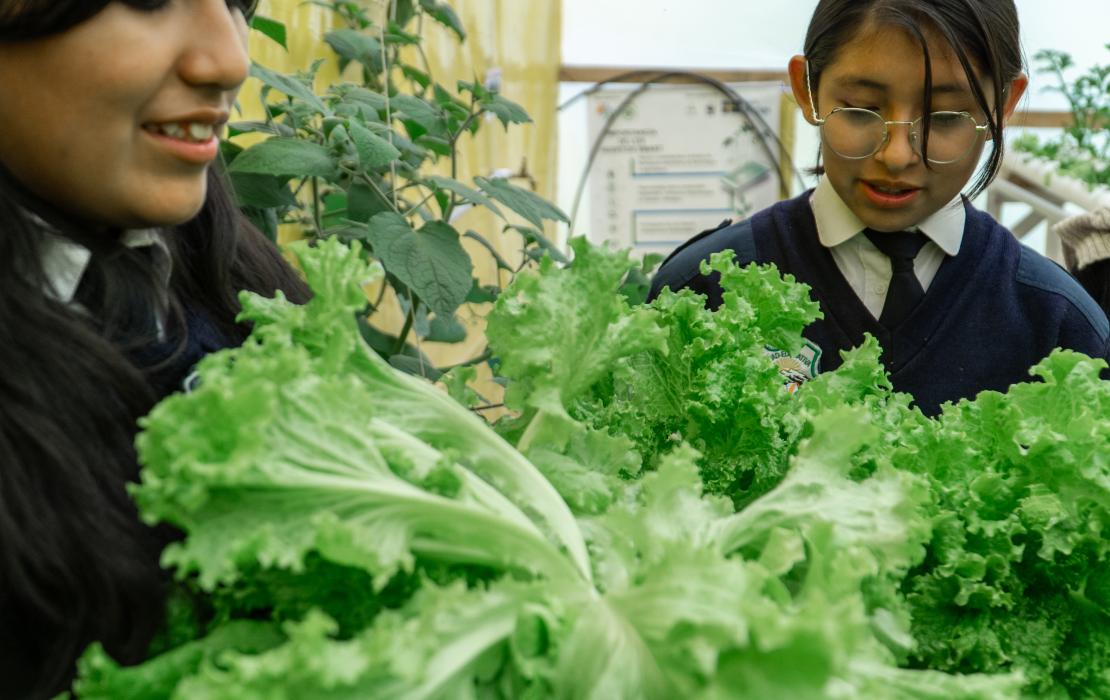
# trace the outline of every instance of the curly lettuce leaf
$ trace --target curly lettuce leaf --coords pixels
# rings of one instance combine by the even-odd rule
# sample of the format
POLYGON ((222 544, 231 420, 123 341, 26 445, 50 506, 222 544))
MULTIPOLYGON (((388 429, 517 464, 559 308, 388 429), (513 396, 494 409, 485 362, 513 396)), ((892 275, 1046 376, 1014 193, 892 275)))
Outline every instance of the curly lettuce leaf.
POLYGON ((913 635, 919 640, 913 662, 936 669, 996 672, 1018 669, 1027 677, 1027 692, 1039 697, 1100 695, 1110 692, 1110 602, 1104 594, 1105 571, 1110 570, 1110 543, 1105 535, 1110 521, 1110 385, 1098 378, 1105 362, 1058 350, 1031 371, 1043 381, 1016 385, 1005 395, 987 391, 976 399, 946 407, 934 431, 909 434, 896 462, 929 478, 936 501, 933 532, 926 561, 909 575, 904 585, 913 613, 913 635))
POLYGON ((281 645, 285 639, 280 630, 270 623, 247 621, 234 621, 216 628, 203 638, 183 644, 140 665, 123 667, 112 660, 98 643, 91 646, 80 660, 78 666, 79 676, 73 687, 76 696, 88 700, 162 700, 171 696, 182 681, 196 673, 198 669, 229 652, 248 654, 259 654, 281 645))

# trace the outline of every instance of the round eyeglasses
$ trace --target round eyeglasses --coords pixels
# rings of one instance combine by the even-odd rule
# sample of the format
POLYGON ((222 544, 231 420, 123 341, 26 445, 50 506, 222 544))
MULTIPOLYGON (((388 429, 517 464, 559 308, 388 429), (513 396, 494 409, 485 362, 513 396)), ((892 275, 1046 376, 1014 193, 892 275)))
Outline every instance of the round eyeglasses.
MULTIPOLYGON (((922 154, 922 132, 924 119, 920 117, 912 121, 889 121, 871 110, 859 108, 836 108, 823 119, 816 119, 825 143, 838 156, 848 159, 863 159, 871 157, 884 147, 890 137, 890 126, 908 125, 911 146, 918 155, 922 154)), ((985 125, 979 125, 968 112, 937 111, 929 115, 928 161, 933 164, 951 164, 963 160, 978 144, 980 134, 989 128, 985 125)))
MULTIPOLYGON (((805 61, 806 82, 814 123, 820 128, 823 141, 837 155, 846 159, 866 159, 878 153, 890 139, 890 126, 905 125, 909 127, 909 139, 914 152, 920 156, 923 152, 922 134, 924 119, 920 117, 912 121, 888 121, 874 111, 861 108, 835 108, 823 120, 817 116, 815 99, 812 91, 809 64, 805 61)), ((968 112, 936 111, 929 114, 928 149, 928 162, 935 165, 955 164, 967 157, 979 142, 980 134, 988 131, 988 125, 980 125, 968 112)))

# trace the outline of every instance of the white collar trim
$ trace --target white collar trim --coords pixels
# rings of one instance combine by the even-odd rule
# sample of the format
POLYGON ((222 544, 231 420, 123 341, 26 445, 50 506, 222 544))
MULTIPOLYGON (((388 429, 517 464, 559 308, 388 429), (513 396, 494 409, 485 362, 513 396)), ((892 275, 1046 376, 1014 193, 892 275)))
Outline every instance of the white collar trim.
MULTIPOLYGON (((56 233, 54 228, 33 213, 29 213, 33 221, 41 227, 44 240, 42 251, 42 262, 49 288, 45 291, 58 301, 64 304, 72 303, 78 287, 91 259, 92 253, 85 247, 56 233)), ((121 244, 130 248, 154 246, 161 250, 166 260, 170 257, 163 230, 156 228, 125 230, 120 239, 121 244)), ((164 282, 167 287, 169 270, 167 268, 164 282)))
MULTIPOLYGON (((853 238, 867 227, 843 201, 825 176, 820 181, 810 199, 821 244, 827 248, 835 247, 853 238)), ((957 197, 915 227, 923 233, 949 256, 957 255, 961 247, 966 220, 966 213, 961 196, 957 197)))

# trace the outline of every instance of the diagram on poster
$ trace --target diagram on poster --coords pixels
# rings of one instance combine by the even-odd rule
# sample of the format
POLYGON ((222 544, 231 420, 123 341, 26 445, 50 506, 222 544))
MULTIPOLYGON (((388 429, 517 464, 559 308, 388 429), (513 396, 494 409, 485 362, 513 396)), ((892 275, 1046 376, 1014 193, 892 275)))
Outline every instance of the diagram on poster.
MULTIPOLYGON (((608 242, 617 247, 631 247, 640 254, 669 252, 693 235, 728 218, 742 218, 779 200, 780 189, 777 168, 749 123, 723 94, 708 86, 692 85, 656 85, 634 98, 617 117, 602 142, 591 171, 589 186, 591 218, 589 236, 595 242, 608 242)), ((764 120, 776 132, 779 124, 782 89, 781 83, 745 83, 732 86, 764 120)), ((610 115, 624 102, 632 88, 603 90, 591 95, 588 106, 590 142, 594 144, 610 115)), ((774 157, 778 157, 778 145, 766 134, 774 157)))

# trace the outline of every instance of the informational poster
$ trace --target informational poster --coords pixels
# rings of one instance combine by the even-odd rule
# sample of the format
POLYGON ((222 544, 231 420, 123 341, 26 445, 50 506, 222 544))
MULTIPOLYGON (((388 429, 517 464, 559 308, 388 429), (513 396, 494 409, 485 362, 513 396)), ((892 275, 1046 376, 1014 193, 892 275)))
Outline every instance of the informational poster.
MULTIPOLYGON (((729 218, 744 217, 780 200, 780 184, 776 161, 780 152, 775 138, 780 122, 782 84, 775 82, 731 85, 771 129, 755 129, 723 93, 709 86, 682 84, 655 85, 633 98, 613 121, 603 140, 590 172, 590 240, 599 243, 608 241, 616 247, 631 247, 639 254, 669 252, 690 237, 729 218)), ((610 117, 629 96, 634 87, 602 90, 590 96, 588 107, 590 142, 594 144, 610 117)))

